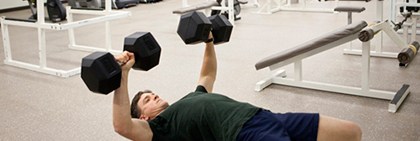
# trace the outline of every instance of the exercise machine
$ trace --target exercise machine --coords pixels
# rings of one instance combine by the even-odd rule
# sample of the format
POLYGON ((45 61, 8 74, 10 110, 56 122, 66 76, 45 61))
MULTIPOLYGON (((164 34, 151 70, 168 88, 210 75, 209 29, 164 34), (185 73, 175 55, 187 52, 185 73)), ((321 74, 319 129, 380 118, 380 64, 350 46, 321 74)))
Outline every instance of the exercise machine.
POLYGON ((408 11, 409 12, 413 12, 413 15, 420 15, 420 14, 416 12, 418 12, 420 7, 420 2, 417 0, 406 0, 402 2, 397 2, 397 0, 390 0, 390 7, 389 16, 390 20, 395 21, 396 19, 397 13, 398 15, 398 8, 401 13, 408 11))
MULTIPOLYGON (((292 6, 292 0, 267 0, 265 4, 256 12, 253 13, 260 14, 271 14, 280 11, 288 11, 307 12, 316 12, 331 13, 335 12, 333 8, 321 8, 311 7, 307 7, 308 4, 306 3, 308 2, 312 3, 313 1, 318 2, 327 2, 327 0, 302 0, 303 3, 298 5, 299 6, 292 6)), ((339 0, 334 0, 334 7, 340 6, 339 5, 339 0)), ((361 1, 368 2, 371 0, 344 0, 347 1, 361 1)))
MULTIPOLYGON (((127 8, 134 6, 135 6, 141 1, 137 0, 113 0, 113 4, 114 3, 116 8, 118 9, 127 8)), ((102 5, 104 5, 105 4, 105 0, 101 0, 102 5)), ((101 7, 104 8, 104 6, 101 7)))
MULTIPOLYGON (((239 16, 239 15, 241 11, 241 4, 247 4, 248 2, 249 1, 240 0, 242 1, 238 0, 234 0, 234 4, 233 8, 234 14, 233 13, 235 22, 236 20, 240 20, 242 18, 240 17, 239 16)), ((211 16, 212 15, 216 15, 221 14, 225 16, 228 18, 229 18, 229 14, 228 11, 226 11, 222 13, 221 12, 221 10, 212 10, 211 16)), ((221 5, 222 0, 217 0, 217 1, 219 4, 220 7, 221 5)), ((225 4, 228 5, 227 0, 225 4)))
MULTIPOLYGON (((105 0, 68 0, 69 6, 73 7, 71 8, 88 9, 100 9, 105 8, 105 0)), ((130 7, 135 6, 139 3, 139 0, 112 0, 112 8, 115 9, 119 9, 126 8, 130 7)))
MULTIPOLYGON (((7 18, 3 16, 0 20, 1 24, 2 35, 5 57, 4 64, 43 73, 67 78, 80 73, 80 67, 75 68, 70 70, 63 70, 59 69, 51 68, 47 66, 46 43, 46 30, 68 30, 69 34, 69 38, 70 44, 68 45, 70 49, 93 52, 94 51, 121 52, 121 51, 112 50, 111 45, 111 37, 110 30, 111 30, 109 21, 123 18, 131 16, 131 11, 113 11, 111 8, 111 0, 107 0, 105 6, 106 8, 103 10, 87 10, 73 9, 68 5, 66 9, 67 21, 66 23, 46 23, 44 14, 37 14, 37 21, 26 21, 11 19, 7 18), (20 61, 13 60, 12 55, 12 47, 10 43, 9 29, 9 25, 16 26, 20 26, 34 28, 38 29, 38 39, 39 61, 39 65, 36 65, 20 61), (74 28, 95 24, 99 23, 105 23, 105 48, 85 46, 76 44, 75 39, 74 28), (99 15, 96 17, 77 21, 73 21, 73 14, 80 14, 99 15)), ((44 8, 39 7, 43 5, 43 1, 39 0, 37 2, 38 7, 37 9, 37 13, 43 13, 45 12, 44 8)))
MULTIPOLYGON (((78 8, 84 8, 88 9, 90 8, 94 9, 98 9, 102 7, 102 2, 99 0, 67 0, 68 2, 68 6, 72 6, 70 7, 75 9, 78 8)), ((112 1, 112 5, 113 9, 115 7, 115 3, 113 2, 112 1)))
MULTIPOLYGON (((364 30, 361 34, 360 41, 370 40, 381 33, 381 31, 382 31, 387 34, 394 43, 400 48, 400 52, 398 53, 388 52, 384 52, 380 49, 380 52, 376 51, 378 50, 371 51, 371 56, 379 57, 396 58, 400 61, 399 66, 406 67, 407 67, 409 63, 417 52, 417 50, 413 44, 416 45, 415 40, 415 38, 412 38, 411 44, 408 44, 407 41, 406 37, 408 34, 408 30, 407 26, 404 26, 405 21, 412 16, 411 12, 409 13, 404 13, 402 14, 405 18, 400 22, 395 23, 389 20, 386 20, 382 22, 375 22, 370 24, 369 29, 370 30, 364 30), (404 33, 402 38, 399 34, 398 36, 397 30, 402 29, 400 28, 404 28, 404 33), (412 48, 414 52, 407 56, 407 51, 406 48, 412 48)), ((363 54, 361 50, 351 49, 344 49, 344 54, 355 55, 359 55, 363 54)), ((381 48, 382 45, 381 43, 379 47, 376 43, 376 48, 381 48)), ((412 34, 413 37, 416 34, 412 34)))
MULTIPOLYGON (((47 5, 47 9, 48 17, 45 17, 45 19, 50 20, 54 23, 66 20, 66 11, 60 0, 47 0, 46 7, 47 5)), ((35 7, 36 0, 28 0, 28 2, 32 15, 27 19, 32 20, 37 20, 37 13, 34 7, 35 7)))
POLYGON ((202 10, 204 10, 205 15, 212 15, 212 10, 217 10, 221 12, 219 13, 227 13, 227 18, 232 25, 234 25, 235 18, 234 13, 234 0, 221 0, 220 2, 213 0, 208 0, 202 3, 201 3, 194 5, 188 5, 188 0, 182 0, 182 8, 174 10, 172 13, 181 15, 195 11, 202 10))
POLYGON ((397 23, 392 23, 387 20, 383 22, 379 23, 374 23, 370 26, 362 31, 361 32, 359 36, 359 38, 362 42, 366 42, 374 38, 375 34, 379 33, 380 31, 384 31, 391 39, 401 50, 399 53, 395 53, 395 57, 400 61, 399 66, 401 66, 406 67, 411 61, 416 54, 419 47, 419 43, 416 41, 412 41, 408 44, 400 37, 396 31, 402 27, 405 21, 410 15, 411 14, 407 14, 405 19, 401 22, 397 23))
MULTIPOLYGON (((364 21, 360 21, 345 26, 297 46, 281 52, 269 56, 259 61, 255 65, 256 69, 259 70, 267 67, 273 71, 277 69, 293 63, 294 65, 294 79, 286 78, 286 74, 285 70, 281 70, 277 71, 272 75, 258 82, 255 87, 255 91, 260 91, 272 84, 277 84, 296 87, 312 89, 331 92, 375 98, 382 99, 391 100, 388 106, 388 111, 395 113, 410 91, 409 90, 409 85, 405 84, 397 92, 378 90, 370 89, 370 40, 363 42, 362 57, 362 62, 361 87, 355 87, 333 84, 318 82, 303 80, 302 60, 306 58, 332 48, 359 38, 361 32, 368 24, 364 21)), ((387 24, 385 23, 381 25, 387 24)))

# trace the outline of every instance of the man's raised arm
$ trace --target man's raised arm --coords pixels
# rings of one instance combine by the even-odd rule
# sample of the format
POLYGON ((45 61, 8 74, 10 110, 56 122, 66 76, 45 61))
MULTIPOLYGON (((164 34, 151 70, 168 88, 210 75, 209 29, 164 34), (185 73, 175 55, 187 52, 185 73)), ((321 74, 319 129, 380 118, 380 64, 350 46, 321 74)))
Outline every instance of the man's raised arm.
MULTIPOLYGON (((217 70, 217 61, 214 46, 213 41, 205 43, 206 47, 203 60, 200 76, 198 84, 203 86, 206 88, 207 92, 211 93, 212 92, 214 83, 216 78, 217 70)), ((213 37, 211 31, 208 38, 208 39, 212 39, 213 37)))
POLYGON ((132 119, 130 112, 130 102, 128 92, 128 74, 135 61, 134 54, 126 51, 115 57, 116 60, 125 64, 121 66, 122 71, 121 84, 119 88, 115 90, 114 94, 113 105, 113 123, 115 131, 121 135, 129 139, 134 140, 146 140, 150 141, 153 136, 152 132, 147 121, 145 121, 138 119, 132 119))

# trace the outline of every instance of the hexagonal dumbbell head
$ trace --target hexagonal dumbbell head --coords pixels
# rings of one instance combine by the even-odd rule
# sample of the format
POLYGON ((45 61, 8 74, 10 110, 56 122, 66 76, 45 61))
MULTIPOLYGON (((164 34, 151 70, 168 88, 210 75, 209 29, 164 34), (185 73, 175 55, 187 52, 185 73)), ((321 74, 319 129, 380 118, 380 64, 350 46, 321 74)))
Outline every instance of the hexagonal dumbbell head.
POLYGON ((228 42, 230 39, 231 34, 233 27, 233 26, 225 16, 221 15, 215 15, 208 18, 211 21, 212 25, 212 31, 214 39, 214 44, 222 43, 224 42, 228 42))
POLYGON ((203 41, 207 40, 209 33, 211 29, 211 23, 205 15, 204 13, 200 12, 190 12, 192 13, 188 13, 181 16, 177 31, 177 32, 182 39, 186 44, 191 44, 200 43, 203 41))
POLYGON ((107 94, 120 87, 121 75, 121 69, 119 65, 115 62, 114 56, 109 53, 105 52, 95 52, 83 58, 82 61, 81 76, 83 80, 89 89, 94 92, 103 94, 107 94))
POLYGON ((126 50, 135 54, 135 58, 136 62, 133 66, 134 69, 138 69, 147 71, 155 66, 159 64, 160 56, 161 52, 161 48, 155 39, 150 32, 137 32, 125 37, 124 42, 124 50, 126 50))

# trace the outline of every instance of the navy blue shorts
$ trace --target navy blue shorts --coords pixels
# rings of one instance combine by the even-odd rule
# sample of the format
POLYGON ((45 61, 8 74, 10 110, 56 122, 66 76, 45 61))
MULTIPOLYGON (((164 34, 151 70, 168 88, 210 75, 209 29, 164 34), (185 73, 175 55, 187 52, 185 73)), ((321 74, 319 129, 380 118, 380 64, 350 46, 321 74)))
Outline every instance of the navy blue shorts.
POLYGON ((293 140, 294 141, 316 141, 317 137, 319 120, 319 114, 305 113, 288 113, 282 114, 269 112, 271 111, 261 110, 256 115, 246 122, 237 137, 237 141, 272 141, 276 140, 287 141, 293 140))

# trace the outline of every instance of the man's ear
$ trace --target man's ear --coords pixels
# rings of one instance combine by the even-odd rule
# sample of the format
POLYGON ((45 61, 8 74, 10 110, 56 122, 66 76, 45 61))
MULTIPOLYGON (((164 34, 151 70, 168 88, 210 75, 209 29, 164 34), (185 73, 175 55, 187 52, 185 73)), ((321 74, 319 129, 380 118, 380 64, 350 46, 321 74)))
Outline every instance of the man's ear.
POLYGON ((142 115, 138 118, 141 120, 149 121, 150 117, 149 117, 142 115))

